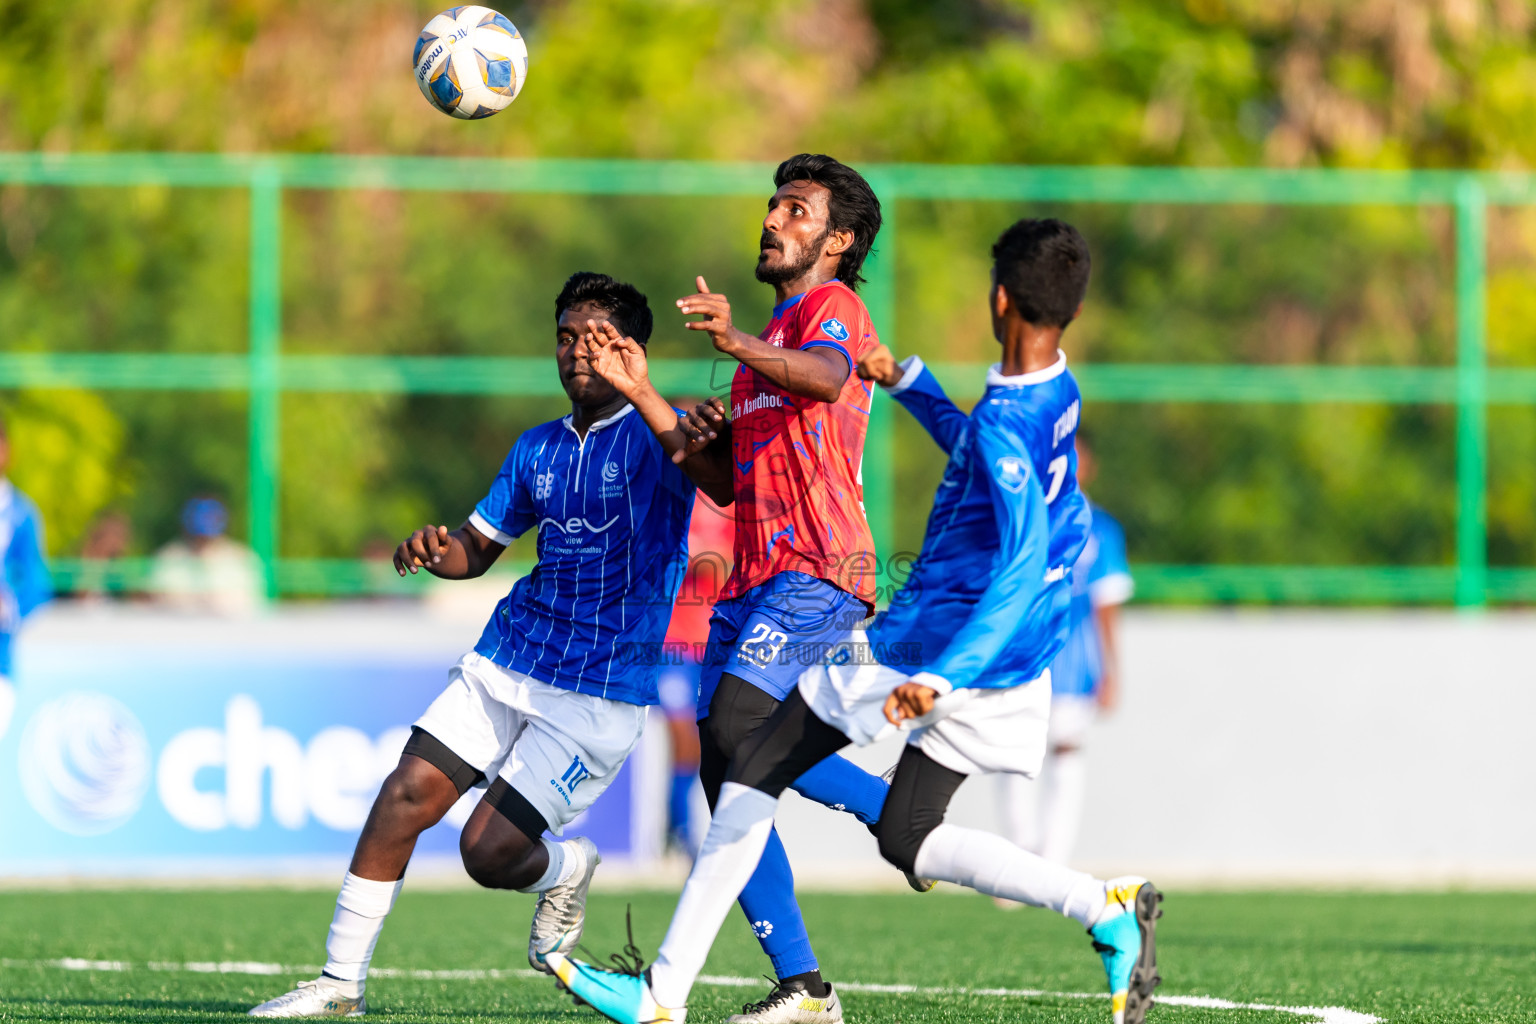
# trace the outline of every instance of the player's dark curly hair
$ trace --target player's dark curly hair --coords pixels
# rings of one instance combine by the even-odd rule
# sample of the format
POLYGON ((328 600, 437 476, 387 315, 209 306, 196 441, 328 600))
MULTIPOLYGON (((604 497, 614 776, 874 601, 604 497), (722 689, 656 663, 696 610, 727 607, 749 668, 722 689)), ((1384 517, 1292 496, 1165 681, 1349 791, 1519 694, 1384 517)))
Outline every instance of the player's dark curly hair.
POLYGON ((792 181, 810 181, 829 190, 829 221, 832 230, 851 230, 854 236, 853 244, 839 257, 838 278, 853 291, 865 280, 859 273, 883 222, 879 199, 864 177, 850 167, 827 155, 802 153, 785 160, 776 170, 774 180, 777 189, 792 181))
POLYGON ((557 322, 566 310, 578 305, 590 303, 604 310, 613 324, 628 337, 643 345, 647 343, 653 328, 653 316, 646 296, 635 287, 605 274, 582 271, 573 274, 568 278, 556 300, 555 314, 557 322))
POLYGON ((1065 327, 1074 319, 1085 297, 1090 273, 1090 257, 1087 243, 1075 228, 1057 219, 1020 219, 1003 232, 992 249, 997 283, 1003 287, 1025 321, 1035 325, 1065 327))

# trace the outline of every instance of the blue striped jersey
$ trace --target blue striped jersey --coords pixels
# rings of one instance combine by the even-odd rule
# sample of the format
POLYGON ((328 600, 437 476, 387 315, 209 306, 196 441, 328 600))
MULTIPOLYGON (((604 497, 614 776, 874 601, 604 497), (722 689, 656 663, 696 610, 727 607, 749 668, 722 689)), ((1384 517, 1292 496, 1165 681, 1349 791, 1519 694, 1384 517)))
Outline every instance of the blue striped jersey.
POLYGON ((1052 693, 1058 695, 1091 696, 1097 692, 1103 671, 1103 651, 1094 611, 1098 607, 1122 604, 1132 596, 1134 586, 1128 564, 1124 534, 1120 524, 1099 506, 1091 504, 1092 520, 1089 538, 1073 569, 1068 638, 1052 665, 1052 693))
POLYGON ((956 407, 917 356, 903 361, 904 376, 887 391, 912 413, 950 457, 929 517, 923 547, 906 583, 868 633, 878 659, 906 670, 918 681, 942 692, 958 687, 1000 688, 1024 684, 1040 676, 1063 646, 1067 634, 1071 568, 1086 541, 1091 513, 1076 483, 1075 434, 1081 407, 1079 390, 1062 354, 1050 369, 1005 377, 995 365, 988 374, 986 392, 969 416, 956 407))
POLYGON ((592 425, 583 439, 566 416, 520 435, 491 487, 470 518, 471 527, 503 545, 537 526, 537 561, 531 573, 517 581, 489 621, 475 650, 498 664, 562 688, 637 705, 656 704, 662 643, 687 562, 687 537, 696 488, 672 462, 634 407, 627 404, 619 413, 592 425))

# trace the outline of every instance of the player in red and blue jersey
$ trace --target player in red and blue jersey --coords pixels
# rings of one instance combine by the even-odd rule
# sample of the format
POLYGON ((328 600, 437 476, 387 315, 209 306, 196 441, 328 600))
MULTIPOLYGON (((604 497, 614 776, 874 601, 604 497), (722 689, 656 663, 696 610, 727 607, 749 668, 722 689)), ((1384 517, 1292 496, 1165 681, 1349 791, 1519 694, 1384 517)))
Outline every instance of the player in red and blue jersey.
MULTIPOLYGON (((736 523, 732 571, 712 615, 698 702, 701 748, 700 777, 712 809, 735 751, 792 692, 801 673, 843 640, 875 609, 875 551, 862 503, 861 462, 873 387, 853 372, 858 360, 879 343, 868 312, 856 293, 861 267, 881 224, 880 203, 863 176, 828 156, 801 154, 780 164, 762 227, 756 277, 776 290, 771 322, 755 337, 732 325, 730 301, 697 278, 697 293, 677 300, 681 312, 703 316, 686 326, 709 333, 716 349, 741 363, 732 378, 729 421, 718 398, 680 419, 692 457, 713 460, 732 474, 736 523)), ((792 1020, 829 1024, 842 1020, 838 997, 822 979, 793 892, 793 875, 776 832, 739 901, 776 972, 777 984, 767 997, 730 1019, 735 1024, 764 1024, 792 1020)), ((888 784, 836 755, 800 775, 793 788, 810 799, 848 811, 870 826, 878 823, 888 784)), ((643 351, 607 330, 612 360, 599 355, 593 366, 639 407, 661 409, 665 403, 645 379, 643 351)))

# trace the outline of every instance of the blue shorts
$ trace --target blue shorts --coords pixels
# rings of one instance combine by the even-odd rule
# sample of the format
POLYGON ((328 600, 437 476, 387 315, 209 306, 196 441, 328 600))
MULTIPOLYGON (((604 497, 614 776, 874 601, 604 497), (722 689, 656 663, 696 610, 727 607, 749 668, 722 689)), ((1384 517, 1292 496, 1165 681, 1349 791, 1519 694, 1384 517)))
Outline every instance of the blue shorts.
POLYGON ((797 684, 803 670, 819 663, 829 648, 848 639, 854 628, 867 617, 866 606, 860 599, 823 580, 799 572, 785 571, 738 597, 717 603, 710 620, 710 630, 700 682, 698 718, 708 717, 710 703, 723 673, 730 672, 766 692, 782 702, 797 684))

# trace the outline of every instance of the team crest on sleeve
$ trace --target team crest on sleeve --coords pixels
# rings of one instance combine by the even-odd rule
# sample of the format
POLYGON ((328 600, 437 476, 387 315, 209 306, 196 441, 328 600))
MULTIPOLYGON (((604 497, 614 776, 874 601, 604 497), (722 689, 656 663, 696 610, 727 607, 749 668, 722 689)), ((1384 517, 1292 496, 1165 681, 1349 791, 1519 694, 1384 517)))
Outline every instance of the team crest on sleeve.
POLYGON ((1000 485, 1009 491, 1015 493, 1022 491, 1030 476, 1029 464, 1025 459, 1015 456, 1002 456, 995 462, 995 478, 1000 485))
POLYGON ((821 322, 820 329, 830 337, 839 342, 844 342, 849 338, 848 328, 835 317, 821 322))

